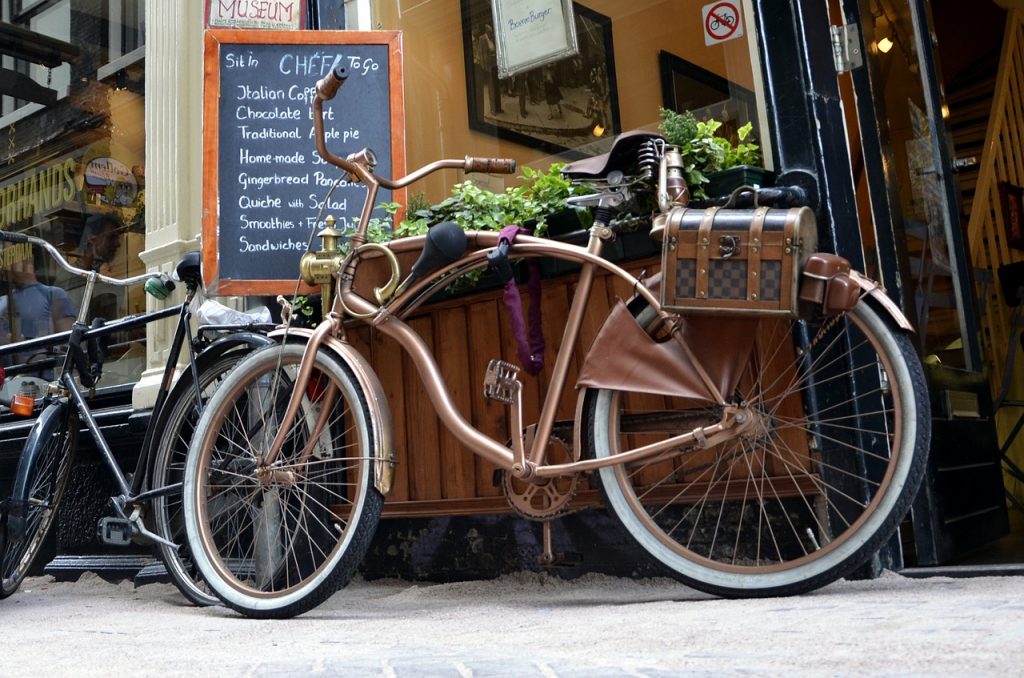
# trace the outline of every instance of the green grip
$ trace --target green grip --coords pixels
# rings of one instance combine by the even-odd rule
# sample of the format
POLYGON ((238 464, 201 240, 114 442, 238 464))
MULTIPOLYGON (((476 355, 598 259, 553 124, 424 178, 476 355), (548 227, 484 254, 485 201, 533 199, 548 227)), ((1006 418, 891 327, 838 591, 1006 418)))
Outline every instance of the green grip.
POLYGON ((147 279, 144 286, 146 293, 159 300, 167 299, 169 291, 163 280, 158 277, 147 279))

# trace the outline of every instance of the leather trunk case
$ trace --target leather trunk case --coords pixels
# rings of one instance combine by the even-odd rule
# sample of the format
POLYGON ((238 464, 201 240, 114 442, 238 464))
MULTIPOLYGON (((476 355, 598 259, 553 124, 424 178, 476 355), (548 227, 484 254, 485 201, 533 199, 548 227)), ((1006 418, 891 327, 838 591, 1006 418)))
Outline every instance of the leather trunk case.
POLYGON ((703 313, 724 312, 736 314, 798 316, 798 285, 802 260, 816 250, 817 230, 814 215, 810 208, 775 209, 771 208, 731 209, 713 207, 705 209, 677 208, 667 215, 663 244, 661 302, 666 309, 684 313, 703 313))

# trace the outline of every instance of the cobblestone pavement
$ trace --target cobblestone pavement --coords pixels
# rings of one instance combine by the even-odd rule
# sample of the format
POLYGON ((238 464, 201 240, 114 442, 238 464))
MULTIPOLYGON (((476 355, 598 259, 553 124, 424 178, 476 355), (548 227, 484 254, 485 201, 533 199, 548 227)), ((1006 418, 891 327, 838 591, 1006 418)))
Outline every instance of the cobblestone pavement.
POLYGON ((872 581, 842 582, 794 599, 717 600, 668 580, 632 580, 590 575, 570 582, 526 573, 493 580, 440 585, 392 581, 356 582, 310 613, 289 621, 251 621, 222 608, 197 609, 187 606, 170 585, 156 584, 134 589, 130 583, 114 585, 87 574, 78 583, 56 583, 47 578, 28 579, 16 595, 0 602, 2 675, 389 676, 532 676, 569 678, 574 676, 779 675, 875 675, 1010 676, 1023 674, 1020 645, 1024 636, 1024 577, 935 578, 909 579, 891 573, 872 581))

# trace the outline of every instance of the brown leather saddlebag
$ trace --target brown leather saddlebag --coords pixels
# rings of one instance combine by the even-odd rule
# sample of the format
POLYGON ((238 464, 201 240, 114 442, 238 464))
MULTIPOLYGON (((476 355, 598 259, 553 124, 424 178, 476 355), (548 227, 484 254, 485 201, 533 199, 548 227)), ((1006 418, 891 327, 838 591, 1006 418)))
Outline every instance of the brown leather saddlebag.
POLYGON ((813 213, 809 208, 775 209, 762 207, 751 209, 729 209, 713 207, 705 209, 676 208, 664 216, 661 303, 667 309, 687 314, 725 312, 736 314, 798 316, 798 289, 803 260, 816 249, 817 231, 813 213))

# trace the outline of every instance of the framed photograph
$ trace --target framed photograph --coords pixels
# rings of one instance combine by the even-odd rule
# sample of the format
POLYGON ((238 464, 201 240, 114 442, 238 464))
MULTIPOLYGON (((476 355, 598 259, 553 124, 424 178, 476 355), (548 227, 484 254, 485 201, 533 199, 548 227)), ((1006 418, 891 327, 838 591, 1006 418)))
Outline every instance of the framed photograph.
POLYGON ((505 78, 578 53, 572 0, 517 0, 507 1, 495 0, 492 4, 499 78, 505 78))
POLYGON ((1008 245, 1016 249, 1024 249, 1024 188, 1001 180, 998 184, 1005 233, 1008 245))
POLYGON ((503 78, 499 70, 492 4, 490 0, 460 0, 461 4, 469 128, 567 158, 583 157, 575 149, 621 132, 617 93, 611 23, 610 18, 572 2, 577 52, 503 78))
POLYGON ((736 84, 721 76, 666 51, 660 51, 659 58, 664 107, 678 112, 691 111, 698 120, 716 119, 723 123, 722 131, 735 140, 735 131, 748 122, 753 123, 753 132, 757 140, 761 138, 758 122, 755 97, 753 92, 736 84))

